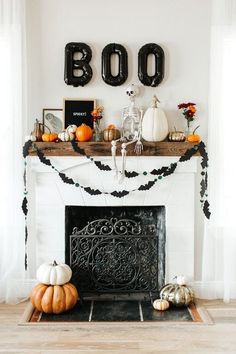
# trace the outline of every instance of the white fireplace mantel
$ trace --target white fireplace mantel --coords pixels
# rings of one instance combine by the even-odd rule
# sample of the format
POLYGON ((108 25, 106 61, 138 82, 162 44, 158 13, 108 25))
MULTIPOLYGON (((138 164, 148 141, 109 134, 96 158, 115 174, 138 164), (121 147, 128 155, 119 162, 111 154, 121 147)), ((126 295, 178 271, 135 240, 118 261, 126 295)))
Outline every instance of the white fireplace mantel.
MULTIPOLYGON (((166 281, 171 281, 176 274, 185 274, 190 281, 194 281, 194 215, 195 187, 195 176, 197 172, 197 163, 198 157, 193 157, 190 161, 179 164, 174 174, 158 181, 155 186, 148 191, 136 191, 120 199, 109 195, 91 196, 82 189, 63 183, 53 169, 42 164, 37 157, 30 156, 28 167, 29 195, 29 218, 28 222, 29 236, 29 266, 33 276, 37 266, 44 262, 53 260, 64 261, 65 253, 65 205, 97 206, 121 206, 146 205, 165 206, 166 210, 166 281)), ((123 190, 130 190, 155 178, 150 175, 141 175, 135 178, 125 179, 121 185, 114 177, 114 171, 107 172, 101 171, 84 157, 51 157, 50 159, 57 168, 83 185, 104 191, 123 190)), ((126 169, 130 171, 134 170, 140 172, 152 170, 177 161, 179 157, 128 157, 126 169)), ((112 166, 111 157, 96 157, 99 159, 112 166)), ((121 161, 118 157, 118 165, 121 166, 121 161)))

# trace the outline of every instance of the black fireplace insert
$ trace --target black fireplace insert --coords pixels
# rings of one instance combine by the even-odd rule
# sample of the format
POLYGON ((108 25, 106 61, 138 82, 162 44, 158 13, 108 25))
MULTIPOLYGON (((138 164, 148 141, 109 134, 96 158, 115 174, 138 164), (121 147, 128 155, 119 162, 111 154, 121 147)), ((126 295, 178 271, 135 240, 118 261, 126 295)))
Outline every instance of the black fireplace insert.
POLYGON ((84 298, 97 296, 105 298, 111 296, 137 296, 142 298, 146 296, 156 296, 160 288, 164 285, 165 273, 165 244, 166 238, 165 215, 165 207, 161 206, 90 207, 78 206, 66 206, 65 213, 66 218, 65 241, 66 262, 72 269, 73 275, 72 280, 84 298))

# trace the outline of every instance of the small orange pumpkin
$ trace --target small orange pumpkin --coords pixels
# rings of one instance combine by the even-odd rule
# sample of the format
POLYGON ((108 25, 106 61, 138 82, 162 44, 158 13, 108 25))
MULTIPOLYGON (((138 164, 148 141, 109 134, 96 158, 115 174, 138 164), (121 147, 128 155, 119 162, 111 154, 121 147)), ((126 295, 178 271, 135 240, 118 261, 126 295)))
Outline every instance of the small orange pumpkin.
POLYGON ((58 135, 55 133, 44 133, 42 136, 42 141, 45 142, 53 142, 57 140, 58 139, 58 135))
POLYGON ((76 287, 71 283, 67 283, 63 285, 47 285, 40 283, 35 286, 31 293, 30 298, 31 302, 36 309, 41 312, 58 314, 71 309, 75 306, 79 298, 79 296, 76 287))
POLYGON ((92 137, 93 133, 93 130, 87 125, 83 123, 83 124, 79 126, 76 130, 75 134, 78 141, 83 142, 89 141, 92 137))
POLYGON ((190 142, 195 142, 193 143, 197 142, 196 143, 201 141, 201 139, 200 135, 196 134, 195 135, 196 130, 201 126, 197 126, 193 131, 193 133, 187 136, 187 141, 190 142))

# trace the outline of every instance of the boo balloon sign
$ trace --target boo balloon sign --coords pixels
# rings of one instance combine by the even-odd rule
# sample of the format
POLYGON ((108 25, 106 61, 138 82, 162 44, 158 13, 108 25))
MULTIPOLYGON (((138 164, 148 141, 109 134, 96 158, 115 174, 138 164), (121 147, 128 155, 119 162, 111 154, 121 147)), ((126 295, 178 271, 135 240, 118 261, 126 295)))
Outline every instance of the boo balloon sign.
MULTIPOLYGON (((86 43, 74 42, 66 44, 65 51, 65 65, 64 80, 67 85, 72 85, 75 87, 84 86, 91 80, 93 73, 90 63, 92 56, 92 50, 86 43), (76 54, 80 53, 80 58, 76 60, 76 54), (76 75, 79 69, 82 75, 76 75)), ((154 43, 148 43, 141 47, 138 54, 138 75, 139 79, 143 85, 155 87, 160 84, 164 77, 164 61, 165 57, 163 49, 158 45, 154 43), (148 75, 148 57, 150 54, 154 55, 155 61, 155 71, 153 75, 148 75)), ((128 54, 125 48, 121 44, 111 43, 106 45, 102 51, 102 66, 101 70, 102 74, 102 78, 106 84, 113 86, 118 86, 123 84, 126 80, 128 76, 128 54), (111 69, 111 56, 114 54, 118 55, 119 60, 118 69, 118 74, 114 76, 111 69)))

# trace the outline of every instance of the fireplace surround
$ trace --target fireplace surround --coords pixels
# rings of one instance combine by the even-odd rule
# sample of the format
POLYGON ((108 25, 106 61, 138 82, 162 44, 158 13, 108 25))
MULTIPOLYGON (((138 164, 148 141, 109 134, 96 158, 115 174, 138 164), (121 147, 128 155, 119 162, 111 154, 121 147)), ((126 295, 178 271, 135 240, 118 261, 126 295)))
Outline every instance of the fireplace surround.
MULTIPOLYGON (((194 281, 194 225, 195 175, 197 171, 197 157, 193 157, 190 161, 182 164, 176 170, 175 174, 156 184, 150 191, 134 192, 121 199, 108 195, 91 196, 84 191, 61 182, 56 173, 51 169, 41 164, 37 157, 30 156, 28 165, 29 197, 29 215, 28 219, 29 241, 28 246, 30 250, 28 260, 29 270, 34 278, 36 268, 42 263, 55 259, 59 262, 65 261, 65 206, 103 207, 148 206, 165 206, 166 229, 165 282, 171 281, 176 274, 185 274, 190 281, 194 281)), ((113 171, 106 173, 99 171, 83 157, 50 157, 54 164, 60 171, 64 171, 74 179, 79 176, 80 180, 85 181, 87 185, 103 190, 126 189, 130 190, 143 183, 147 182, 147 177, 142 175, 132 180, 126 179, 120 186, 114 178, 113 171)), ((150 170, 154 167, 158 168, 176 161, 177 157, 141 156, 141 157, 127 157, 127 169, 139 171, 150 170)), ((102 157, 98 158, 106 163, 111 163, 111 157, 102 157)), ((121 162, 118 157, 118 166, 121 162)))

